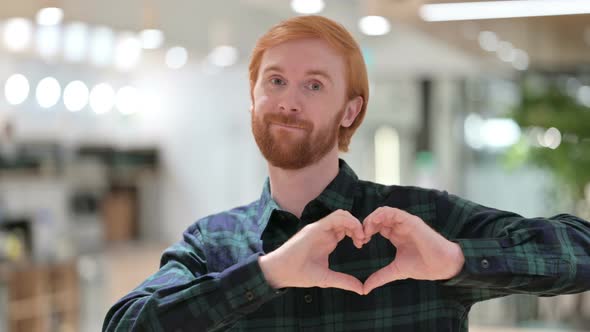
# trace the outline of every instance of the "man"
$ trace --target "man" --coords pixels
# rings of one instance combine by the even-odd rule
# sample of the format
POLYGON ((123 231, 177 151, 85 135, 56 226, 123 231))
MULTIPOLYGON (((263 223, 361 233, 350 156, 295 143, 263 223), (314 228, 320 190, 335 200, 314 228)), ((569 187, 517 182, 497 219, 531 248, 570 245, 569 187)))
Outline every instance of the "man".
POLYGON ((287 20, 272 28, 257 43, 250 62, 251 120, 254 137, 268 164, 269 175, 259 201, 202 219, 186 229, 183 239, 164 252, 160 270, 112 307, 106 316, 103 331, 209 331, 216 330, 257 331, 391 331, 466 331, 468 310, 475 302, 514 293, 551 295, 580 292, 590 288, 590 228, 587 222, 566 214, 548 218, 526 219, 518 215, 481 206, 443 192, 412 187, 386 186, 359 180, 346 163, 338 158, 339 151, 347 151, 351 137, 363 120, 368 99, 368 83, 365 67, 358 45, 342 26, 323 17, 303 16, 287 20))

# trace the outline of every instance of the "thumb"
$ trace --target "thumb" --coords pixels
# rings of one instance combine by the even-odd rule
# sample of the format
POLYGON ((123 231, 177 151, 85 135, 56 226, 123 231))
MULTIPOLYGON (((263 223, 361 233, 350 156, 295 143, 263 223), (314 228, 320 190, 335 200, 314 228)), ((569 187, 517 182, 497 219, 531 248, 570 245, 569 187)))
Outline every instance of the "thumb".
POLYGON ((402 279, 398 273, 395 273, 395 266, 393 262, 392 263, 384 267, 370 275, 367 279, 363 285, 363 294, 367 295, 374 289, 391 282, 397 280, 402 279))
POLYGON ((350 275, 344 273, 328 270, 324 282, 320 287, 324 288, 329 287, 338 288, 354 292, 360 295, 363 295, 363 284, 356 278, 350 275))

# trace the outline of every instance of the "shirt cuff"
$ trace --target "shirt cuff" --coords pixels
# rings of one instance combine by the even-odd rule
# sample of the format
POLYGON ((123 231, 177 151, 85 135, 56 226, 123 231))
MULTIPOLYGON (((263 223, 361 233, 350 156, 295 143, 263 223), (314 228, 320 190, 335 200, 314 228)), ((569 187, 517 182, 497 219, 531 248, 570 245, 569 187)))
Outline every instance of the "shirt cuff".
POLYGON ((249 257, 245 260, 226 269, 219 275, 223 289, 231 308, 237 312, 241 312, 248 313, 257 308, 261 305, 286 291, 285 289, 276 289, 272 288, 265 278, 257 259, 264 254, 260 253, 256 253, 249 257))
POLYGON ((492 239, 459 239, 455 241, 462 249, 465 260, 464 266, 458 275, 450 279, 443 281, 443 285, 452 286, 484 287, 489 284, 490 279, 500 275, 510 273, 510 269, 507 263, 506 255, 503 252, 503 247, 500 240, 492 239))

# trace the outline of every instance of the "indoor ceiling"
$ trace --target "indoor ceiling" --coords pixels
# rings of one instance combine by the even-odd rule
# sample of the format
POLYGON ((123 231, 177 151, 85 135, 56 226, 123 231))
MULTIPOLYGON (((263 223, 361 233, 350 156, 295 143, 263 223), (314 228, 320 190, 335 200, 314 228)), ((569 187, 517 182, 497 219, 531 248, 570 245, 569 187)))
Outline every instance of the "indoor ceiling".
POLYGON ((590 15, 586 14, 580 15, 552 16, 521 18, 491 19, 468 21, 426 22, 420 18, 418 12, 421 5, 447 2, 462 2, 458 0, 380 0, 380 7, 383 13, 392 20, 402 22, 449 42, 463 49, 484 56, 491 56, 478 45, 478 34, 482 31, 491 31, 496 33, 500 39, 510 42, 515 46, 526 51, 529 55, 532 67, 544 70, 557 70, 572 71, 590 63, 590 15))
MULTIPOLYGON (((20 0, 0 2, 0 20, 16 16, 33 18, 37 10, 45 3, 55 3, 64 8, 66 21, 77 20, 96 25, 107 25, 118 30, 140 31, 150 21, 161 27, 166 34, 167 44, 179 44, 204 54, 216 44, 231 43, 243 52, 249 52, 258 36, 274 23, 293 15, 288 0, 217 0, 213 1, 193 0, 97 0, 20 0), (155 14, 152 20, 146 20, 146 8, 151 9, 155 14)), ((422 4, 458 1, 454 0, 437 1, 421 0, 325 0, 326 7, 322 14, 340 21, 359 38, 372 38, 363 36, 356 30, 356 22, 360 17, 368 14, 385 16, 395 25, 410 27, 443 41, 475 57, 494 58, 494 54, 482 50, 477 38, 481 31, 493 31, 501 39, 527 52, 530 59, 531 67, 543 70, 576 70, 587 64, 590 57, 590 15, 582 15, 444 22, 425 22, 418 16, 418 9, 422 4)), ((387 43, 389 39, 381 37, 378 42, 387 43)))

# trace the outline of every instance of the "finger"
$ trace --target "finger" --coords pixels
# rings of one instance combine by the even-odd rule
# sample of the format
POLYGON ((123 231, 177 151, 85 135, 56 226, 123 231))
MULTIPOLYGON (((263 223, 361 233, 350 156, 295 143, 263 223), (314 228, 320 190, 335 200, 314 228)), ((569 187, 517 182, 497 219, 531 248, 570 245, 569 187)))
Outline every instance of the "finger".
MULTIPOLYGON (((346 236, 347 236, 352 239, 354 246, 360 249, 364 243, 364 241, 360 239, 359 239, 349 230, 346 231, 346 236)), ((364 234, 363 235, 364 237, 364 234)))
POLYGON ((390 227, 382 227, 379 232, 382 236, 388 239, 392 237, 391 235, 393 234, 393 229, 390 227))
POLYGON ((363 229, 365 234, 366 240, 370 239, 374 234, 378 233, 381 227, 381 223, 383 216, 384 210, 383 208, 379 208, 374 211, 368 216, 367 216, 363 222, 363 229))
POLYGON ((381 286, 391 282, 397 280, 401 279, 398 273, 394 263, 392 263, 379 270, 375 272, 371 275, 369 277, 365 282, 363 286, 363 294, 366 295, 370 293, 374 289, 381 286))
POLYGON ((405 211, 397 208, 389 207, 385 206, 377 209, 370 215, 365 219, 365 222, 373 222, 387 224, 390 226, 403 223, 409 220, 416 218, 416 216, 405 211))
POLYGON ((323 284, 318 286, 324 288, 330 287, 342 289, 354 292, 360 295, 363 295, 363 285, 359 280, 352 276, 344 273, 329 270, 326 276, 326 278, 323 284))
POLYGON ((393 245, 399 248, 401 246, 405 243, 412 240, 407 237, 403 235, 398 234, 396 230, 396 228, 387 227, 383 227, 380 231, 379 233, 385 238, 389 240, 393 245))
POLYGON ((350 231, 351 233, 351 238, 362 241, 363 240, 364 240, 365 235, 362 226, 361 222, 349 212, 347 211, 343 211, 344 220, 343 218, 344 223, 339 225, 339 226, 344 227, 350 231))
POLYGON ((397 226, 403 227, 399 230, 403 233, 411 232, 411 228, 407 227, 414 225, 413 221, 420 218, 400 209, 389 207, 380 207, 367 217, 363 223, 366 235, 367 236, 371 236, 380 231, 380 227, 387 227, 394 228, 397 226))
POLYGON ((359 220, 347 211, 339 210, 335 212, 332 218, 325 218, 326 225, 330 230, 335 231, 347 231, 347 235, 359 244, 364 242, 365 235, 361 224, 359 220))

